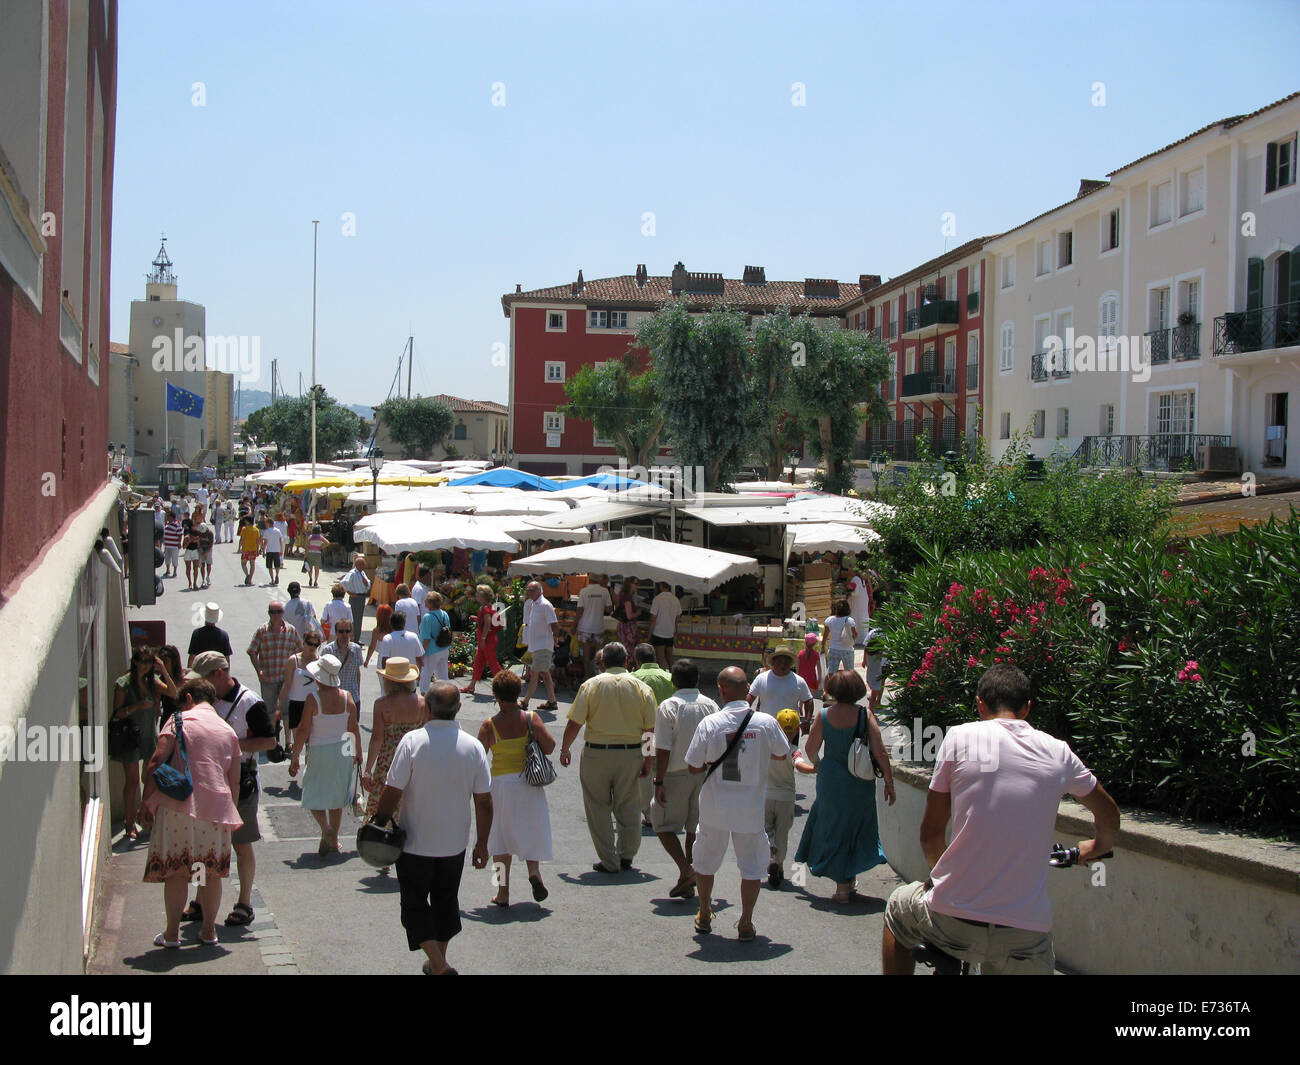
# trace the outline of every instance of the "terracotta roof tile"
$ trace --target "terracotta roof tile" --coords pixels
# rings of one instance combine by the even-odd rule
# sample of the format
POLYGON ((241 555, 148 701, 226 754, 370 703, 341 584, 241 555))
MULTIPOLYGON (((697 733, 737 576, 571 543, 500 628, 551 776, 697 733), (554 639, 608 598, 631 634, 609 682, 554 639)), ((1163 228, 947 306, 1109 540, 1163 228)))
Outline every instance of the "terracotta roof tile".
MULTIPOLYGON (((595 307, 620 307, 653 310, 673 299, 670 276, 648 276, 644 285, 639 287, 635 274, 586 280, 580 293, 573 295, 572 283, 503 295, 502 304, 505 316, 509 317, 511 304, 518 301, 564 304, 585 304, 595 307)), ((796 312, 804 310, 825 313, 837 313, 842 304, 860 295, 860 285, 840 282, 838 297, 804 298, 804 281, 775 281, 749 285, 738 279, 723 279, 723 293, 683 291, 679 296, 692 306, 708 307, 726 305, 745 310, 766 310, 787 306, 796 312)))
POLYGON ((485 401, 469 400, 445 394, 439 394, 431 397, 447 406, 454 412, 495 413, 504 415, 508 413, 508 407, 492 401, 485 401))
POLYGON ((844 309, 873 302, 885 294, 899 290, 979 251, 988 243, 996 239, 996 236, 984 236, 967 242, 944 254, 928 261, 857 296, 845 301, 844 309))

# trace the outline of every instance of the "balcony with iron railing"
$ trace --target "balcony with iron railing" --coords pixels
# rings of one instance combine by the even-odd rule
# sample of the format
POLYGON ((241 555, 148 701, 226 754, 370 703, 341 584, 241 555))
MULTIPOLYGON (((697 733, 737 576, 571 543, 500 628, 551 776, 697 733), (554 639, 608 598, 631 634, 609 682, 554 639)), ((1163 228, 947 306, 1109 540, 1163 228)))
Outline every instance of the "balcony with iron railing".
POLYGON ((1200 329, 1201 323, 1197 322, 1179 323, 1171 329, 1170 355, 1173 360, 1179 361, 1200 360, 1200 329))
MULTIPOLYGON (((887 439, 873 435, 855 443, 853 455, 855 460, 868 461, 874 455, 879 454, 900 462, 912 462, 917 460, 920 436, 906 436, 902 439, 887 439)), ((953 451, 969 459, 974 454, 975 442, 974 437, 941 434, 930 438, 930 454, 937 459, 949 451, 953 451)))
POLYGON ((966 300, 966 310, 968 315, 973 315, 978 313, 980 308, 980 293, 977 291, 968 293, 966 300))
POLYGON ((1033 354, 1031 361, 1031 379, 1036 382, 1049 380, 1048 360, 1049 356, 1049 351, 1041 351, 1033 354))
POLYGON ((954 395, 956 391, 955 371, 950 369, 941 369, 935 368, 904 375, 902 379, 900 398, 906 400, 911 399, 934 398, 947 395, 954 395))
POLYGON ((959 321, 959 313, 957 300, 935 300, 905 313, 903 325, 903 338, 910 339, 933 335, 947 327, 955 327, 959 321))
POLYGON ((1166 327, 1147 331, 1144 335, 1144 353, 1151 365, 1167 364, 1170 360, 1170 329, 1166 327))
POLYGON ((1072 456, 1085 467, 1130 468, 1164 471, 1195 468, 1202 446, 1230 447, 1231 437, 1227 435, 1184 433, 1157 433, 1142 435, 1110 435, 1085 437, 1072 456))
POLYGON ((1213 357, 1240 356, 1300 345, 1300 300, 1287 303, 1230 313, 1217 317, 1214 322, 1213 357))

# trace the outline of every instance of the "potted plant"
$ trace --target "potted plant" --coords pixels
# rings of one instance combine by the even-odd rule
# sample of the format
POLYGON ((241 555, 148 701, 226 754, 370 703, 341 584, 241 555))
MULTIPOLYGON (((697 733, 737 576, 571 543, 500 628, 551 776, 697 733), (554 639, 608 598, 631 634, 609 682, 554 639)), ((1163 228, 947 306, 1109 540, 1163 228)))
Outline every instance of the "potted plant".
POLYGON ((1195 312, 1188 310, 1179 313, 1177 320, 1178 324, 1183 327, 1190 326, 1197 324, 1197 320, 1195 312))

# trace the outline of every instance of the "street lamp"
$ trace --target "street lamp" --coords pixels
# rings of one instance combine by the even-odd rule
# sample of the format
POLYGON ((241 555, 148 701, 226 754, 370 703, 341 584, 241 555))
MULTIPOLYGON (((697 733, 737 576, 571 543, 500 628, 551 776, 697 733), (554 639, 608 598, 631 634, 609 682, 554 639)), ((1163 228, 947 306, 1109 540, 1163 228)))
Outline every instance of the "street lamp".
POLYGON ((372 448, 369 457, 369 465, 372 472, 372 500, 377 512, 377 478, 384 461, 384 454, 382 450, 372 448))
POLYGON ((490 453, 490 458, 493 469, 498 465, 498 450, 494 446, 490 453))
POLYGON ((507 454, 507 466, 513 468, 515 467, 515 452, 513 448, 510 448, 507 454))
POLYGON ((873 477, 873 487, 875 499, 879 501, 879 477, 886 467, 886 456, 879 452, 875 452, 871 457, 869 461, 869 467, 873 477))
POLYGON ((790 482, 792 486, 796 483, 797 469, 801 456, 799 452, 792 450, 787 456, 791 465, 790 482))

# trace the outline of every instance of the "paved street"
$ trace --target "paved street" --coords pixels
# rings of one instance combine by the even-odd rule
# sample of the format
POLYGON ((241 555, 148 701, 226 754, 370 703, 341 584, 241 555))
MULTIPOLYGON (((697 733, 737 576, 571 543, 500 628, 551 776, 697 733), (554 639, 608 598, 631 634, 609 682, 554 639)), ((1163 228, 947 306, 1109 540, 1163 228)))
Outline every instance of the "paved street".
MULTIPOLYGON (((714 934, 697 938, 691 926, 697 903, 668 899, 676 868, 647 829, 633 871, 612 877, 590 871, 595 857, 585 824, 578 780, 579 742, 572 765, 547 789, 556 860, 541 869, 551 895, 541 906, 532 901, 521 865, 517 865, 509 911, 490 906, 490 873, 467 866, 460 890, 465 929, 449 948, 450 961, 463 973, 675 973, 679 972, 878 973, 882 904, 898 881, 886 865, 858 878, 867 901, 843 908, 830 902, 833 882, 812 878, 804 888, 763 889, 755 916, 758 939, 746 945, 736 941, 734 924, 739 912, 739 879, 731 856, 718 877, 714 934)), ((422 955, 408 953, 400 924, 396 877, 381 877, 351 849, 357 823, 345 811, 342 855, 319 859, 317 824, 289 793, 286 764, 262 766, 261 842, 257 846, 258 921, 252 932, 218 927, 223 946, 202 966, 199 946, 166 953, 148 942, 161 925, 163 895, 158 885, 140 885, 144 846, 113 856, 90 971, 262 972, 419 974, 422 955)), ((245 588, 231 544, 216 548, 213 588, 189 593, 182 578, 166 580, 167 592, 155 607, 132 610, 132 618, 163 618, 183 658, 194 618, 207 600, 219 601, 236 655, 233 669, 239 680, 256 682, 245 649, 271 598, 287 598, 284 585, 303 578, 300 561, 289 560, 275 589, 259 564, 256 586, 245 588)), ((484 695, 462 704, 460 726, 473 735, 495 705, 484 695)), ((798 815, 789 846, 792 856, 815 793, 815 777, 799 777, 798 815)), ((362 682, 362 731, 367 744, 372 702, 380 694, 372 663, 362 682)), ((321 588, 304 590, 320 613, 334 574, 322 573, 321 588)), ((565 692, 551 730, 559 738, 572 693, 565 692)), ((233 871, 222 902, 226 912, 235 899, 233 871)), ((185 937, 197 936, 196 926, 183 926, 185 937)))

